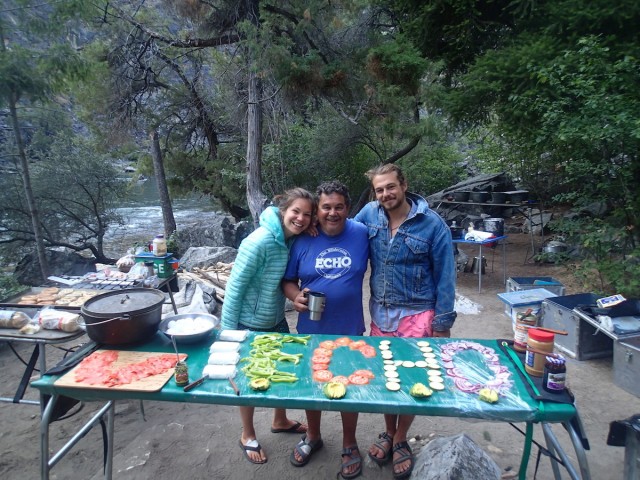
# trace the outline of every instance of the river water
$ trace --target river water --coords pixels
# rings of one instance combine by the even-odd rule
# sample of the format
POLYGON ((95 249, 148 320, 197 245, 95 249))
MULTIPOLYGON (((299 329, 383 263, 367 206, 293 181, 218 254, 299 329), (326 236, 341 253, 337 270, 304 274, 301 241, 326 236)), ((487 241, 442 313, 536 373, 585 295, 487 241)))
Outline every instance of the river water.
MULTIPOLYGON (((126 253, 127 249, 132 247, 135 243, 150 242, 158 233, 163 233, 164 229, 162 214, 156 183, 154 179, 149 179, 143 182, 138 182, 132 189, 132 194, 116 211, 124 220, 124 225, 112 225, 108 230, 105 236, 105 253, 109 256, 118 258, 126 253)), ((212 222, 215 217, 222 213, 215 210, 210 197, 192 194, 185 197, 171 200, 178 230, 187 227, 212 222)))

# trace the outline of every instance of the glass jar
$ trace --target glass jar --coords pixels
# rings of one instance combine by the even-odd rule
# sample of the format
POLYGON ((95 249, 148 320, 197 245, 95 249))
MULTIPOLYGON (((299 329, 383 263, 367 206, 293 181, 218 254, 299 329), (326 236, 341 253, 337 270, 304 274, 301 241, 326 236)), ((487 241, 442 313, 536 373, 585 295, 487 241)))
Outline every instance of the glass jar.
POLYGON ((525 362, 525 369, 528 374, 532 376, 542 377, 544 372, 545 358, 547 353, 553 353, 554 343, 554 334, 546 331, 531 328, 528 330, 527 347, 525 362))
POLYGON ((154 239, 152 243, 153 247, 153 252, 154 256, 165 256, 167 253, 167 246, 166 241, 163 234, 158 234, 154 239))
POLYGON ((551 393, 560 393, 565 390, 566 382, 566 362, 564 357, 560 355, 557 355, 553 357, 547 355, 544 370, 543 381, 542 385, 544 390, 551 393))
POLYGON ((176 363, 175 370, 175 382, 177 386, 185 386, 189 383, 189 379, 188 368, 186 362, 180 361, 176 363))

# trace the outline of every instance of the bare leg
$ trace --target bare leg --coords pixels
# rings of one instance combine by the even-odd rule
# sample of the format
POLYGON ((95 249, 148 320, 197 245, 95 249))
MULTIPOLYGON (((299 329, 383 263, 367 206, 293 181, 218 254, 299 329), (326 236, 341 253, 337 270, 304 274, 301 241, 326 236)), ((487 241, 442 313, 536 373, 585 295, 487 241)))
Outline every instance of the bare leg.
MULTIPOLYGON (((322 411, 316 410, 306 410, 306 414, 307 420, 308 425, 306 435, 309 442, 314 442, 321 437, 321 421, 322 411)), ((300 462, 303 460, 298 451, 294 449, 294 456, 297 461, 300 462)))
MULTIPOLYGON (((254 413, 255 407, 239 407, 241 417, 242 425, 241 444, 246 445, 253 440, 257 440, 253 422, 254 413)), ((253 461, 264 463, 267 459, 263 449, 259 452, 247 450, 247 454, 253 461)))
MULTIPOLYGON (((393 443, 394 445, 407 440, 408 431, 415 417, 412 415, 398 415, 397 429, 393 438, 393 443)), ((401 463, 394 465, 394 473, 399 474, 407 470, 411 466, 411 461, 408 459, 401 463)), ((395 452, 393 456, 394 461, 401 457, 402 452, 395 452)))
MULTIPOLYGON (((287 429, 295 425, 296 422, 287 418, 286 409, 276 408, 274 411, 274 418, 272 424, 272 429, 287 429)), ((302 424, 297 433, 304 433, 307 429, 306 425, 302 424)))

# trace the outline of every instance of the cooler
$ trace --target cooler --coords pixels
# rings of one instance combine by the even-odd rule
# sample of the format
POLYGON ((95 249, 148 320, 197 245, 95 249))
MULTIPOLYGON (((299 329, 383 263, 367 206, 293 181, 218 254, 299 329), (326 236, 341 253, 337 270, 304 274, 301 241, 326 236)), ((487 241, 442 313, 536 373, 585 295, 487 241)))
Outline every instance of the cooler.
POLYGON ((559 281, 552 277, 509 277, 506 283, 507 292, 543 288, 559 296, 565 295, 565 286, 559 281))
POLYGON ((581 293, 572 295, 562 296, 546 299, 542 304, 542 313, 541 326, 553 329, 564 330, 568 332, 567 336, 555 335, 555 347, 569 356, 578 360, 586 360, 611 356, 613 351, 613 340, 607 335, 580 317, 573 309, 580 305, 595 305, 596 300, 601 297, 591 293, 581 293))
POLYGON ((613 362, 614 384, 632 394, 640 397, 640 335, 625 339, 620 339, 614 342, 613 351, 613 362))
POLYGON ((543 288, 538 288, 534 289, 500 293, 496 294, 505 304, 505 314, 512 320, 512 327, 515 332, 515 325, 517 314, 531 309, 533 314, 540 318, 540 313, 543 300, 557 295, 543 288))

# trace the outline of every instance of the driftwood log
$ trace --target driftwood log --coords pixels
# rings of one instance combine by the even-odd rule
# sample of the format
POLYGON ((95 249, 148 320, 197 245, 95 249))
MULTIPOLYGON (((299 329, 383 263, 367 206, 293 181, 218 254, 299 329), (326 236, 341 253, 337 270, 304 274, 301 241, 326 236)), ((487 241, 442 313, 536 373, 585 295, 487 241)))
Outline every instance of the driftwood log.
POLYGON ((226 287, 230 274, 233 263, 229 263, 217 262, 216 264, 205 268, 196 267, 190 272, 183 272, 183 275, 196 281, 208 284, 214 289, 218 298, 222 300, 224 299, 226 287))

